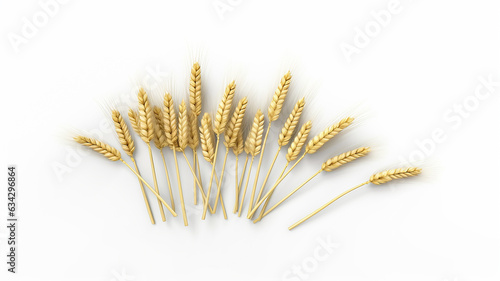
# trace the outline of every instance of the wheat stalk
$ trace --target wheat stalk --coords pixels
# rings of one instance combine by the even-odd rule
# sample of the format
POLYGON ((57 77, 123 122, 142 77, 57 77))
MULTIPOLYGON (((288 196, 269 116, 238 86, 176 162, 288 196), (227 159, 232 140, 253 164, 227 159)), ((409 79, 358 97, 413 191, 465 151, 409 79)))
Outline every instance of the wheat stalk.
MULTIPOLYGON (((118 138, 123 150, 129 155, 135 167, 136 173, 140 174, 137 164, 133 156, 135 150, 135 146, 127 125, 120 113, 120 112, 116 110, 112 110, 112 117, 118 138)), ((149 202, 144 189, 143 183, 139 180, 141 190, 151 222, 155 225, 155 221, 150 207, 149 202)), ((135 112, 131 111, 132 115, 135 112)))
MULTIPOLYGON (((228 121, 233 99, 234 98, 236 83, 233 81, 226 86, 224 94, 219 104, 217 111, 215 115, 214 124, 214 132, 217 136, 217 140, 215 148, 214 157, 210 179, 210 181, 207 193, 207 197, 210 197, 213 181, 214 176, 219 144, 220 142, 220 134, 224 133, 228 121)), ((206 212, 209 204, 209 200, 205 200, 205 205, 203 209, 202 220, 204 220, 206 216, 206 212)), ((220 196, 219 187, 218 189, 218 193, 220 196)))
POLYGON ((92 138, 87 137, 83 136, 75 136, 74 139, 77 142, 85 146, 87 146, 104 156, 108 159, 112 161, 116 161, 120 160, 123 163, 140 179, 167 208, 171 212, 174 217, 178 215, 170 207, 152 187, 129 165, 121 158, 120 152, 116 149, 105 143, 92 138))
MULTIPOLYGON (((245 142, 245 147, 244 149, 247 154, 251 155, 251 162, 244 189, 242 198, 239 209, 238 216, 241 216, 242 207, 245 198, 254 159, 260 152, 261 147, 262 143, 262 139, 264 124, 264 116, 260 108, 255 115, 250 131, 245 142)), ((254 193, 252 197, 255 195, 254 193)))
POLYGON ((367 184, 371 183, 379 185, 388 182, 392 180, 397 179, 405 178, 415 176, 421 173, 421 168, 412 167, 410 168, 401 168, 389 170, 377 173, 371 176, 369 180, 350 189, 342 193, 322 206, 318 209, 297 222, 288 228, 291 230, 310 218, 319 212, 327 207, 331 204, 345 195, 367 184))
POLYGON ((267 211, 264 212, 258 219, 253 222, 255 223, 261 219, 295 193, 301 188, 318 175, 324 171, 329 172, 339 167, 363 156, 367 155, 370 150, 370 147, 360 147, 362 148, 355 149, 341 154, 331 158, 324 162, 319 170, 300 185, 291 192, 272 207, 267 211))
MULTIPOLYGON (((279 147, 272 161, 261 187, 256 200, 257 202, 260 201, 263 192, 275 163, 280 152, 283 146, 286 146, 289 142, 295 130, 300 119, 302 113, 305 106, 305 96, 295 104, 293 109, 285 123, 282 129, 278 138, 278 143, 279 147)), ((259 220, 262 216, 268 204, 270 199, 271 193, 264 205, 259 216, 259 220)), ((288 161, 285 168, 285 170, 289 163, 288 161)))
POLYGON ((306 147, 306 153, 311 154, 316 152, 320 148, 327 142, 351 124, 354 119, 355 118, 349 117, 343 119, 337 123, 327 128, 322 132, 309 141, 306 147))
MULTIPOLYGON (((155 189, 158 194, 159 191, 155 168, 152 151, 150 143, 155 137, 155 125, 153 119, 153 114, 151 106, 146 92, 141 88, 138 93, 139 115, 139 119, 136 120, 138 125, 140 129, 140 136, 143 141, 147 144, 150 158, 150 162, 153 178, 155 189)), ((161 201, 159 199, 158 203, 163 221, 167 220, 166 219, 161 201)))
POLYGON ((164 125, 163 118, 163 113, 160 107, 154 106, 153 111, 155 119, 154 127, 155 133, 154 141, 155 145, 159 150, 162 157, 163 164, 166 176, 169 192, 169 197, 170 195, 172 209, 176 210, 175 209, 175 200, 174 200, 172 188, 164 153, 163 152, 163 148, 168 146, 167 138, 166 138, 164 125))
POLYGON ((219 184, 217 186, 217 193, 215 202, 213 210, 217 210, 218 199, 221 194, 221 187, 223 180, 226 164, 227 159, 230 149, 230 148, 234 148, 237 142, 238 136, 242 126, 242 122, 245 114, 248 100, 245 96, 239 101, 237 106, 233 114, 226 130, 224 134, 225 139, 224 144, 226 147, 226 151, 223 163, 221 175, 219 180, 219 184))

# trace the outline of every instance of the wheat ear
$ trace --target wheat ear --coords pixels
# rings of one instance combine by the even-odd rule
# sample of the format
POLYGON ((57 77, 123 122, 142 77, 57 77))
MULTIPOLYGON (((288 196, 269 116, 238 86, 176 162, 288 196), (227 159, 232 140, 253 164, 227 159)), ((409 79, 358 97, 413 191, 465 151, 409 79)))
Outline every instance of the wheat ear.
POLYGON ((169 192, 169 197, 170 195, 172 209, 176 210, 175 209, 175 201, 173 195, 173 191, 171 185, 170 177, 168 172, 168 168, 166 162, 166 158, 164 153, 163 148, 168 146, 167 138, 166 138, 164 125, 163 118, 163 113, 160 107, 154 106, 153 111, 155 119, 154 127, 155 133, 154 141, 155 145, 159 150, 161 155, 166 176, 169 192))
MULTIPOLYGON (((152 151, 150 143, 155 137, 154 123, 153 118, 153 114, 151 106, 146 92, 141 88, 138 93, 139 113, 139 119, 138 123, 140 130, 140 136, 143 141, 147 144, 150 158, 150 162, 153 178, 153 180, 156 192, 159 193, 157 178, 155 168, 152 151)), ((158 200, 158 204, 160 209, 161 216, 163 221, 166 221, 166 219, 161 200, 158 200)))
POLYGON ((259 220, 273 210, 296 192, 319 174, 324 171, 329 172, 343 165, 355 160, 368 154, 371 148, 367 147, 360 147, 362 148, 355 149, 341 154, 336 156, 329 159, 323 163, 321 168, 313 175, 296 188, 267 211, 257 220, 254 223, 259 220))
MULTIPOLYGON (((260 109, 259 109, 255 115, 252 124, 251 129, 249 133, 245 142, 245 151, 252 157, 250 166, 246 181, 242 199, 240 205, 239 209, 238 216, 241 216, 242 207, 245 198, 254 159, 260 152, 262 143, 262 138, 264 126, 264 115, 260 109)), ((253 192, 252 197, 256 196, 253 192)))
POLYGON ((163 108, 163 115, 164 129, 168 146, 172 149, 175 150, 178 145, 177 119, 175 111, 175 106, 171 94, 167 93, 164 95, 163 108))
MULTIPOLYGON (((195 166, 199 173, 200 169, 197 153, 197 149, 199 144, 198 127, 198 117, 201 113, 202 106, 201 91, 201 69, 199 63, 195 62, 191 69, 191 73, 189 85, 189 90, 190 94, 189 96, 190 112, 188 115, 190 124, 191 132, 191 136, 190 140, 189 145, 193 151, 193 166, 195 166)), ((194 196, 194 204, 197 205, 197 199, 196 182, 193 186, 194 196)), ((196 175, 201 183, 201 174, 196 175)))
MULTIPOLYGON (((113 109, 112 113, 112 117, 117 135, 123 150, 129 155, 134 165, 136 172, 140 174, 137 164, 133 156, 135 150, 135 146, 127 125, 119 111, 113 109)), ((141 190, 151 222, 155 225, 155 221, 150 207, 149 202, 144 189, 143 183, 139 180, 141 190)))
POLYGON ((129 165, 121 158, 119 151, 107 144, 92 138, 81 136, 77 136, 73 138, 77 142, 85 146, 89 147, 95 151, 98 152, 107 158, 112 161, 116 161, 120 160, 123 163, 140 179, 167 208, 171 212, 174 217, 178 215, 170 207, 152 187, 129 165))
MULTIPOLYGON (((210 181, 207 193, 207 197, 210 197, 213 181, 214 176, 219 144, 221 138, 220 134, 224 133, 229 117, 233 99, 234 98, 236 83, 233 81, 226 86, 224 94, 218 106, 214 121, 214 132, 217 136, 217 140, 215 148, 214 157, 210 179, 210 181)), ((202 220, 206 219, 205 218, 209 203, 209 200, 207 200, 203 209, 202 220)))
POLYGON ((216 199, 214 205, 214 210, 217 210, 218 199, 221 194, 221 185, 223 181, 227 158, 230 150, 230 148, 234 148, 237 142, 238 136, 242 126, 242 123, 246 109, 248 100, 247 100, 246 96, 239 101, 237 106, 225 131, 224 135, 225 139, 224 144, 226 147, 226 151, 223 163, 221 175, 219 180, 219 184, 217 186, 217 192, 216 199))
POLYGON ((202 118, 201 121, 201 125, 199 129, 200 131, 200 139, 202 150, 202 152, 204 159, 210 163, 214 162, 213 161, 214 155, 214 144, 215 142, 213 133, 212 128, 212 123, 210 115, 207 113, 205 113, 202 118))
POLYGON ((286 146, 289 142, 296 128, 299 121, 305 105, 305 98, 301 98, 295 105, 292 111, 286 121, 282 129, 278 138, 278 143, 279 147, 276 153, 266 174, 266 176, 261 186, 260 190, 256 199, 256 201, 259 201, 261 197, 266 185, 272 170, 279 154, 283 146, 286 146))
POLYGON ((136 132, 139 137, 141 133, 140 132, 139 117, 137 112, 130 108, 128 112, 129 119, 134 132, 136 132))
POLYGON ((322 206, 318 209, 297 222, 288 228, 291 230, 299 225, 330 205, 331 204, 345 195, 367 184, 372 183, 377 185, 385 183, 395 179, 399 179, 404 178, 415 176, 421 173, 421 168, 412 167, 410 168, 401 168, 389 170, 377 173, 371 176, 369 180, 350 189, 342 193, 322 206))

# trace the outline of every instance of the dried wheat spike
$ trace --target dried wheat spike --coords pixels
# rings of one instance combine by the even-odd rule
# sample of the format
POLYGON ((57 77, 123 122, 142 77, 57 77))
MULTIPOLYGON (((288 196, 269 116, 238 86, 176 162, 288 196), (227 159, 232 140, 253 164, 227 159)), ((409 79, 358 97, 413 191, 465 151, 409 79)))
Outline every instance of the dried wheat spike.
MULTIPOLYGON (((191 71, 190 84, 189 89, 190 95, 189 97, 190 109, 196 116, 196 117, 200 115, 201 113, 202 106, 201 93, 201 71, 200 66, 197 62, 193 64, 191 71)), ((197 125, 196 127, 195 125, 195 131, 196 129, 197 125)))
POLYGON ((234 112, 226 130, 224 134, 225 140, 224 144, 227 148, 231 148, 235 146, 237 141, 239 131, 241 130, 242 124, 248 101, 246 97, 243 97, 239 102, 234 112))
POLYGON ((255 115, 249 135, 247 137, 245 144, 245 148, 246 153, 255 156, 259 154, 261 149, 262 141, 262 137, 264 126, 264 116, 260 108, 255 115))
POLYGON ((220 103, 219 103, 217 111, 215 115, 214 126, 214 130, 215 134, 219 135, 224 133, 229 118, 232 102, 234 97, 236 84, 233 80, 226 88, 224 94, 220 103))
POLYGON ((179 139, 178 137, 179 141, 178 140, 180 150, 183 151, 185 150, 187 146, 189 141, 190 133, 188 119, 186 104, 185 103, 183 99, 181 103, 179 106, 179 139))
POLYGON ((243 130, 240 130, 238 133, 238 134, 235 146, 233 147, 233 151, 235 155, 237 155, 241 154, 244 150, 244 143, 243 134, 243 130))
POLYGON ((282 78, 273 96, 273 98, 270 105, 268 109, 268 117, 271 122, 277 120, 282 109, 284 101, 286 97, 292 76, 289 70, 282 78))
POLYGON ((306 152, 310 154, 314 153, 320 148, 328 141, 343 130, 344 129, 350 125, 354 119, 355 118, 349 117, 343 119, 339 122, 329 127, 309 141, 309 142, 306 147, 306 152))
POLYGON ((175 109, 174 103, 172 97, 170 93, 166 93, 164 97, 164 106, 163 113, 164 117, 163 119, 164 125, 164 129, 167 141, 168 146, 173 149, 177 147, 178 145, 177 119, 175 109))
POLYGON ((370 149, 369 147, 360 147, 362 148, 355 149, 351 151, 346 152, 334 157, 329 159, 325 162, 324 162, 322 166, 322 170, 329 172, 343 165, 356 159, 364 156, 369 153, 370 149))
POLYGON ((134 111, 134 110, 130 108, 128 113, 129 119, 131 123, 133 129, 140 137, 140 131, 139 118, 138 113, 134 111))
POLYGON ((139 115, 140 135, 143 140, 148 144, 153 138, 154 134, 153 119, 151 107, 148 98, 147 93, 141 88, 138 93, 139 109, 139 115))
POLYGON ((188 111, 188 119, 190 134, 189 142, 188 143, 189 147, 193 149, 194 150, 198 147, 199 143, 198 124, 198 118, 192 111, 188 111))
POLYGON ((305 105, 305 99, 304 97, 298 101, 295 105, 294 108, 288 118, 283 127, 279 136, 278 143, 279 146, 286 146, 289 142, 293 134, 298 123, 303 110, 305 105))
POLYGON ((155 135, 154 139, 155 146, 159 149, 163 149, 161 148, 168 146, 164 128, 163 117, 163 113, 160 107, 154 105, 153 110, 153 111, 155 119, 154 127, 155 135))
POLYGON ((112 110, 112 117, 117 135, 123 150, 127 153, 126 154, 132 157, 135 149, 135 146, 126 123, 119 112, 120 111, 114 110, 112 110))
POLYGON ((77 136, 73 138, 77 142, 83 145, 87 146, 91 148, 95 151, 101 154, 107 158, 112 161, 117 161, 121 159, 121 155, 119 151, 116 149, 105 143, 92 138, 81 136, 77 136))
POLYGON ((288 162, 294 161, 298 156, 307 139, 312 127, 312 123, 313 122, 309 121, 303 125, 288 149, 287 153, 286 158, 288 162))
POLYGON ((210 163, 214 162, 213 161, 214 155, 214 137, 212 129, 212 122, 209 114, 205 113, 202 118, 201 120, 200 133, 200 139, 202 150, 202 152, 204 159, 210 163))
POLYGON ((408 177, 415 176, 421 173, 421 168, 412 167, 410 168, 403 168, 393 169, 381 172, 378 173, 371 176, 369 181, 374 184, 378 184, 377 185, 385 183, 395 179, 399 179, 408 177))

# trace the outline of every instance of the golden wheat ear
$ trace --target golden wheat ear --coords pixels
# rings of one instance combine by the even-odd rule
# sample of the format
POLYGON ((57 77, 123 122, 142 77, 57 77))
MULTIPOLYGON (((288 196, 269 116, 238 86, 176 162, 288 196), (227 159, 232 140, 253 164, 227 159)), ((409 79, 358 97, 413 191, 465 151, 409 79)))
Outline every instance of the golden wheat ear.
POLYGON ((112 113, 112 117, 117 135, 123 150, 127 153, 126 154, 132 157, 135 149, 135 146, 130 133, 127 125, 120 113, 119 111, 113 109, 112 113))
POLYGON ((411 167, 409 168, 401 168, 389 170, 377 173, 371 176, 369 180, 354 187, 342 193, 322 206, 318 209, 289 227, 289 230, 291 230, 304 222, 319 212, 327 207, 331 204, 345 195, 367 184, 372 183, 378 185, 397 179, 400 179, 415 176, 420 174, 423 169, 415 167, 411 167))
POLYGON ((119 151, 113 147, 105 143, 92 138, 87 137, 83 136, 77 136, 73 138, 76 142, 88 147, 99 153, 108 159, 112 161, 117 161, 121 159, 121 155, 119 151))

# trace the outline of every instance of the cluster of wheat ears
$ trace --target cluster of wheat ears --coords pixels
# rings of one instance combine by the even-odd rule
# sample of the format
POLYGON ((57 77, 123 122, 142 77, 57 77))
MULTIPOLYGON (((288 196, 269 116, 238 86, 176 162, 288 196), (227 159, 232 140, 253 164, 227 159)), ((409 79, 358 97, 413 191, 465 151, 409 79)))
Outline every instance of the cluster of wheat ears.
MULTIPOLYGON (((236 158, 235 195, 233 212, 241 216, 251 176, 254 161, 258 156, 258 163, 255 173, 248 204, 247 218, 252 220, 260 207, 259 215, 254 219, 254 223, 261 220, 321 172, 329 172, 369 153, 370 147, 363 147, 346 152, 326 160, 317 172, 270 208, 268 205, 275 189, 308 154, 313 154, 353 122, 354 118, 347 117, 332 125, 308 140, 313 122, 307 121, 298 129, 299 121, 305 106, 305 98, 298 100, 281 130, 277 141, 279 146, 262 183, 258 189, 259 176, 264 154, 272 123, 278 119, 287 95, 292 76, 289 71, 282 77, 273 96, 267 112, 268 124, 264 134, 265 122, 265 114, 259 109, 255 115, 250 129, 245 138, 242 125, 248 101, 246 97, 240 99, 231 115, 236 85, 234 81, 228 84, 212 121, 211 114, 205 113, 199 120, 202 112, 201 71, 198 63, 194 63, 191 70, 188 105, 184 100, 179 104, 177 112, 170 92, 164 95, 162 107, 151 105, 146 92, 142 88, 138 94, 138 110, 129 109, 128 116, 133 130, 145 143, 149 151, 153 182, 153 187, 142 177, 134 158, 135 144, 127 124, 118 110, 112 110, 111 114, 119 141, 123 150, 130 158, 134 167, 123 160, 120 152, 115 148, 98 140, 83 136, 75 136, 74 141, 91 148, 112 161, 121 161, 137 176, 151 222, 155 223, 144 187, 145 186, 156 196, 163 221, 167 220, 163 206, 175 217, 175 202, 163 148, 167 147, 172 150, 176 171, 177 182, 184 224, 188 225, 182 185, 178 167, 177 151, 183 155, 192 173, 194 185, 194 204, 198 204, 198 194, 201 194, 203 206, 202 220, 206 219, 207 209, 214 215, 219 204, 226 219, 227 215, 221 191, 227 159, 231 149, 236 158), (152 154, 151 141, 160 152, 163 162, 167 181, 170 203, 163 199, 160 193, 152 154), (280 151, 287 146, 285 167, 281 171, 277 179, 265 193, 268 180, 280 151), (206 192, 202 182, 202 178, 197 151, 201 147, 203 158, 211 164, 210 178, 206 192), (215 169, 222 136, 225 150, 222 168, 218 177, 215 169), (246 153, 243 169, 239 173, 238 158, 242 153, 246 153), (187 157, 185 151, 189 147, 193 152, 192 163, 187 157), (209 202, 214 193, 213 205, 209 202)), ((349 192, 369 183, 379 185, 392 180, 418 175, 422 169, 413 167, 388 170, 374 174, 365 182, 344 192, 288 228, 291 230, 349 192)))

